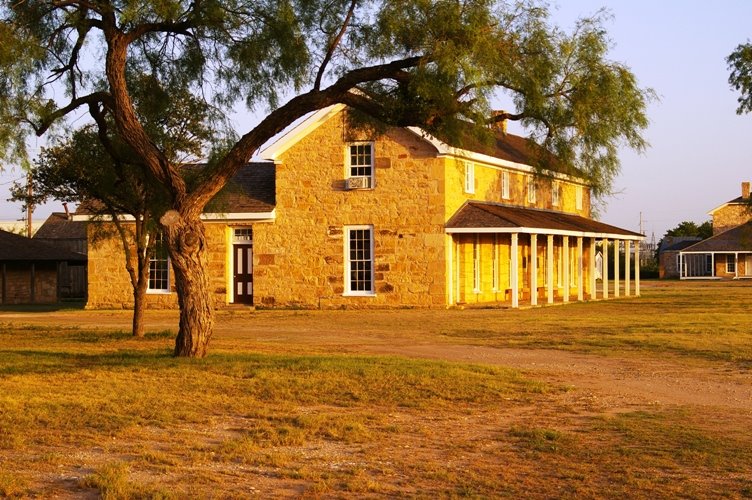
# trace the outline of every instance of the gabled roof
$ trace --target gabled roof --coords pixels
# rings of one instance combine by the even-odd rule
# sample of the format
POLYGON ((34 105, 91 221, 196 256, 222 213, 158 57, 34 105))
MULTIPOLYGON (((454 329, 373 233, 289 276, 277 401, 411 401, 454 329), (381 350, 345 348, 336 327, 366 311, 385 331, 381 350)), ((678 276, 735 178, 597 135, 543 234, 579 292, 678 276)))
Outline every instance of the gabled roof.
POLYGON ((85 222, 72 220, 65 213, 55 212, 49 216, 41 227, 37 231, 34 235, 34 238, 45 239, 86 239, 86 226, 85 222))
POLYGON ((679 251, 693 245, 702 240, 702 238, 698 237, 692 237, 689 236, 685 237, 666 237, 661 243, 659 250, 659 252, 674 251, 679 251), (664 241, 668 238, 674 238, 670 241, 664 241))
POLYGON ((752 251, 752 220, 746 223, 733 228, 699 242, 684 249, 683 252, 687 253, 692 252, 702 253, 719 252, 752 251))
POLYGON ((732 205, 750 205, 750 198, 745 198, 742 196, 738 197, 728 201, 714 208, 708 212, 708 215, 713 215, 717 211, 727 206, 732 205))
MULTIPOLYGON (((407 127, 407 129, 433 146, 439 155, 447 155, 533 173, 536 160, 534 151, 540 147, 529 139, 512 134, 495 133, 490 142, 482 141, 468 133, 462 133, 461 138, 451 141, 447 138, 438 138, 417 127, 407 127)), ((310 115, 296 124, 259 152, 259 157, 272 161, 278 161, 283 153, 338 113, 347 108, 343 104, 338 104, 320 110, 310 115)), ((550 160, 551 175, 560 176, 577 175, 577 172, 554 172, 560 169, 554 160, 550 160)), ((569 180, 577 180, 576 177, 569 180)))
POLYGON ((36 261, 59 262, 84 262, 87 260, 85 255, 57 248, 36 240, 4 231, 0 230, 0 262, 32 262, 36 261))
MULTIPOLYGON (((273 218, 276 204, 276 166, 270 162, 257 162, 244 165, 239 170, 205 207, 203 218, 208 219, 260 219, 273 218)), ((87 220, 98 212, 94 208, 95 200, 86 200, 78 206, 74 217, 74 221, 87 220)), ((185 168, 200 169, 203 165, 190 165, 185 168)))
POLYGON ((254 213, 270 212, 274 210, 276 203, 276 181, 275 177, 276 167, 272 162, 257 162, 248 164, 241 168, 229 181, 207 206, 204 212, 249 213, 254 213))
POLYGON ((518 233, 553 234, 573 236, 615 238, 631 240, 642 240, 644 235, 629 230, 623 229, 577 215, 547 210, 526 208, 487 202, 470 201, 465 203, 446 224, 446 233, 518 233))

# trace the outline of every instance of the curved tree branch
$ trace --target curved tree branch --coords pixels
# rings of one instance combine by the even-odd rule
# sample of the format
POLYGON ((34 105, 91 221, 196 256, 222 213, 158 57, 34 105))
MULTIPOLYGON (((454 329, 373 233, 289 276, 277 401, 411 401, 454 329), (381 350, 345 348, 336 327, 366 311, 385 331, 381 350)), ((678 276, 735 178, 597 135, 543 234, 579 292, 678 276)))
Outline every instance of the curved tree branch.
POLYGON ((43 135, 54 122, 73 111, 79 107, 85 105, 99 104, 109 102, 111 98, 110 94, 106 92, 100 91, 72 100, 68 105, 57 109, 42 119, 41 123, 32 125, 37 136, 43 135))
POLYGON ((353 15, 357 0, 351 0, 351 3, 342 25, 338 33, 331 41, 327 49, 327 51, 317 74, 314 85, 314 90, 319 90, 322 78, 325 71, 326 67, 331 59, 336 48, 338 46, 348 27, 351 19, 353 15))

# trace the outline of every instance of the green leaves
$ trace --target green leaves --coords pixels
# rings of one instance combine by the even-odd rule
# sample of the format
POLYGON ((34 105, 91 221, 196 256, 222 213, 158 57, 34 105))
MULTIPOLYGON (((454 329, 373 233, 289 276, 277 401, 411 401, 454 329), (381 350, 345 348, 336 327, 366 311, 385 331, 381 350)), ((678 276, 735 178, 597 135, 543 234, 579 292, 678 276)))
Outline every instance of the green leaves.
MULTIPOLYGON (((592 184, 595 196, 606 194, 619 168, 618 150, 623 144, 641 151, 646 145, 642 133, 647 126, 646 105, 653 97, 624 64, 608 60, 609 40, 604 28, 605 12, 580 21, 571 34, 554 27, 547 9, 531 1, 512 3, 488 0, 409 0, 405 1, 301 0, 113 0, 82 4, 28 0, 22 4, 5 0, 0 23, 0 151, 22 150, 25 133, 65 121, 68 115, 94 109, 122 127, 126 114, 119 114, 111 90, 114 67, 107 74, 106 57, 121 40, 127 40, 125 68, 129 99, 117 98, 118 106, 132 107, 148 140, 132 128, 126 137, 135 154, 152 159, 148 167, 158 176, 155 158, 162 157, 172 163, 186 157, 206 157, 215 152, 211 166, 222 175, 208 175, 193 187, 206 192, 221 188, 212 184, 228 178, 263 142, 306 113, 333 103, 344 103, 389 125, 415 125, 443 136, 453 136, 472 122, 482 136, 501 97, 508 119, 519 120, 542 147, 539 168, 546 168, 554 157, 558 168, 584 175, 592 184), (251 109, 266 107, 272 112, 253 131, 231 131, 225 119, 241 102, 251 109), (313 87, 318 75, 322 85, 313 87)), ((741 46, 728 60, 735 69, 730 81, 748 96, 739 109, 752 109, 748 46, 741 46)), ((182 192, 182 186, 168 186, 171 190, 182 192)))
POLYGON ((729 83, 732 88, 739 92, 737 114, 742 114, 752 112, 752 43, 748 42, 747 43, 738 45, 734 51, 729 55, 726 61, 730 70, 729 83))

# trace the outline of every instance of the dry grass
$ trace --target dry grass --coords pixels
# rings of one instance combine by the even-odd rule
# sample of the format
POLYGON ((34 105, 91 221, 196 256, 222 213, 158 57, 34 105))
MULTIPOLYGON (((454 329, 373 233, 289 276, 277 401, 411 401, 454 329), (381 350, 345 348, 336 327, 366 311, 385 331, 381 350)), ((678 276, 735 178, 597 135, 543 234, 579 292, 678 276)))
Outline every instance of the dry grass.
POLYGON ((647 359, 668 356, 694 366, 748 371, 752 358, 752 334, 746 325, 752 289, 742 284, 672 284, 647 286, 642 299, 514 311, 476 309, 441 311, 284 311, 220 313, 211 356, 204 360, 176 360, 170 357, 172 313, 149 312, 153 333, 138 341, 125 334, 128 314, 118 312, 62 311, 37 315, 0 313, 0 497, 101 496, 105 498, 144 498, 309 496, 586 497, 617 496, 660 497, 752 496, 752 416, 722 408, 653 406, 617 413, 574 406, 559 383, 502 367, 356 354, 367 347, 424 344, 567 349, 589 354, 647 359))

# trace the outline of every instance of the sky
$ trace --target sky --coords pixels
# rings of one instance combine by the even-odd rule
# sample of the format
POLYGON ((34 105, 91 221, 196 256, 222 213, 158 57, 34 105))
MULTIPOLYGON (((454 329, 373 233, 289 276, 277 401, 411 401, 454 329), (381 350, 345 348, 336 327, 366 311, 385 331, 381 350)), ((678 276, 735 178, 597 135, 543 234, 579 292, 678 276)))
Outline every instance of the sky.
MULTIPOLYGON (((649 105, 648 116, 651 122, 644 134, 651 146, 642 154, 624 148, 620 153, 621 171, 614 183, 614 194, 604 200, 599 216, 604 222, 632 230, 643 230, 648 238, 660 239, 666 231, 684 221, 704 222, 710 218, 708 211, 740 195, 740 182, 752 179, 752 114, 737 116, 737 95, 728 85, 728 70, 725 59, 737 45, 752 39, 752 0, 718 0, 714 2, 687 0, 568 0, 551 4, 552 22, 571 32, 576 20, 605 8, 611 15, 604 25, 613 44, 609 59, 628 65, 638 79, 640 86, 653 88, 659 99, 649 105)), ((22 218, 20 204, 6 203, 8 183, 24 174, 18 170, 7 170, 0 174, 0 221, 22 218)), ((54 203, 37 209, 33 217, 41 222, 52 211, 62 211, 61 205, 54 203)), ((253 118, 238 120, 240 126, 247 126, 253 118)))

